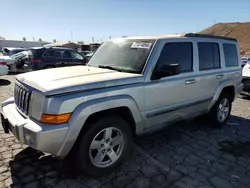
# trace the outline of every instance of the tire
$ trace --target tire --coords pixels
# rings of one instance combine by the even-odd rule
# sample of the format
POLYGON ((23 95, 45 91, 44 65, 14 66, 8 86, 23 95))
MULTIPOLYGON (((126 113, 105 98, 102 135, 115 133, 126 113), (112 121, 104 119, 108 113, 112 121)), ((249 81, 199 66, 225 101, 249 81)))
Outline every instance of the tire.
POLYGON ((210 121, 213 124, 211 125, 218 128, 222 125, 227 122, 228 119, 230 115, 232 106, 232 98, 229 94, 225 93, 222 93, 219 98, 215 104, 212 108, 209 115, 210 121), (223 106, 220 105, 226 104, 226 103, 228 104, 223 107, 224 109, 224 113, 221 112, 221 110, 219 113, 219 109, 223 106), (221 115, 224 114, 223 117, 221 115), (219 118, 221 117, 222 117, 223 118, 219 118))
POLYGON ((132 145, 132 133, 128 123, 119 117, 104 117, 94 122, 89 125, 86 131, 82 134, 80 134, 80 138, 76 144, 69 158, 71 162, 74 162, 74 166, 81 172, 87 175, 94 177, 98 177, 109 174, 116 169, 129 155, 131 151, 132 145), (106 143, 104 137, 110 130, 112 133, 106 135, 111 135, 112 139, 108 136, 105 138, 110 138, 110 140, 106 139, 106 143), (122 139, 121 145, 116 145, 121 139, 122 139), (118 136, 120 136, 118 140, 118 136), (95 142, 91 141, 95 140, 95 142), (99 149, 92 149, 97 148, 99 149), (113 154, 116 153, 116 155, 113 154))

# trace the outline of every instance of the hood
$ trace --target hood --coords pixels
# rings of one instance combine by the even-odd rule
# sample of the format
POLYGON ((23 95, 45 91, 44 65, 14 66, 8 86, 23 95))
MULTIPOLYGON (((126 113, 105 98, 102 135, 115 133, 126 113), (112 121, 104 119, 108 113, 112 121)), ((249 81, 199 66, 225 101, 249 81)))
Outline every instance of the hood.
POLYGON ((14 59, 9 56, 0 56, 0 61, 5 62, 7 62, 5 63, 9 65, 14 63, 15 61, 15 59, 14 59))
POLYGON ((92 67, 86 66, 73 66, 71 67, 67 67, 50 69, 31 72, 17 75, 16 78, 18 81, 22 83, 38 90, 42 92, 46 95, 52 95, 70 92, 98 89, 107 87, 118 86, 136 83, 142 83, 144 79, 142 75, 135 74, 129 73, 124 73, 111 70, 92 67))

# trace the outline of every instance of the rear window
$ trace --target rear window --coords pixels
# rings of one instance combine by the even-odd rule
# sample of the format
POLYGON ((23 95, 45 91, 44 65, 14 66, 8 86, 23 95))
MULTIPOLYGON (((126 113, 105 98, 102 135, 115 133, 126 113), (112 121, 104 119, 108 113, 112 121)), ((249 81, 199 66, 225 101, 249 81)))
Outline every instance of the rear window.
POLYGON ((225 44, 224 42, 223 47, 225 59, 225 66, 227 67, 231 67, 238 66, 239 64, 238 59, 237 48, 235 44, 225 44))
POLYGON ((33 58, 40 58, 44 52, 44 49, 42 48, 40 49, 30 49, 30 51, 32 55, 33 58))

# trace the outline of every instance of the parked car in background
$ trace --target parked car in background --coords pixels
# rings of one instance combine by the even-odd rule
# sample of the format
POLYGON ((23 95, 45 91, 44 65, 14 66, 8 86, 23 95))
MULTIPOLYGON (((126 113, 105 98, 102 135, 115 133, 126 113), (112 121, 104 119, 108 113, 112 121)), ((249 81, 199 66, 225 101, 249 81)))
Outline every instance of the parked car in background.
POLYGON ((85 57, 87 61, 89 61, 93 55, 95 53, 93 52, 90 53, 85 56, 85 57))
POLYGON ((243 91, 242 93, 246 93, 245 92, 249 93, 250 91, 250 61, 247 61, 247 62, 243 68, 242 73, 243 78, 242 83, 244 84, 243 91))
POLYGON ((20 52, 28 50, 27 48, 15 48, 7 47, 3 47, 2 50, 3 55, 6 56, 10 56, 20 52))
MULTIPOLYGON (((16 75, 14 96, 3 102, 1 115, 3 130, 7 133, 11 131, 19 141, 37 149, 61 158, 68 157, 72 164, 90 176, 101 176, 111 172, 119 166, 130 154, 133 145, 132 141, 134 136, 158 130, 174 122, 190 119, 202 115, 206 115, 211 125, 218 127, 227 122, 231 112, 232 103, 243 88, 238 42, 231 38, 196 34, 177 35, 146 37, 129 37, 109 40, 102 44, 94 54, 86 66, 66 67, 53 70, 45 70, 16 75)), ((54 54, 59 49, 52 49, 54 54)))
POLYGON ((86 58, 83 57, 77 50, 69 48, 57 47, 38 47, 36 48, 32 48, 29 50, 30 54, 30 58, 26 60, 24 66, 26 70, 36 70, 52 68, 68 66, 83 65, 87 64, 86 63, 86 58))
POLYGON ((5 75, 7 75, 9 71, 9 69, 5 62, 1 62, 0 60, 0 76, 5 75))
POLYGON ((93 52, 89 51, 82 51, 78 53, 82 54, 85 58, 85 56, 93 52))
POLYGON ((20 52, 10 56, 0 56, 0 62, 5 62, 9 69, 9 72, 23 72, 24 59, 27 59, 28 58, 30 53, 28 52, 30 51, 23 51, 21 52, 20 52))
POLYGON ((241 57, 241 66, 243 67, 248 63, 250 63, 250 57, 241 57))

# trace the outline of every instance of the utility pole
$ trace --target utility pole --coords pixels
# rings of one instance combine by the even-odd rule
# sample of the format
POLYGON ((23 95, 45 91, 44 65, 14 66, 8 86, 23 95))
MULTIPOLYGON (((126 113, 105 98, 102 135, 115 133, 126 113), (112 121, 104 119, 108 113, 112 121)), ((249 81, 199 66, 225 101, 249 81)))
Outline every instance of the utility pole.
POLYGON ((94 37, 92 37, 92 43, 94 43, 94 37))

